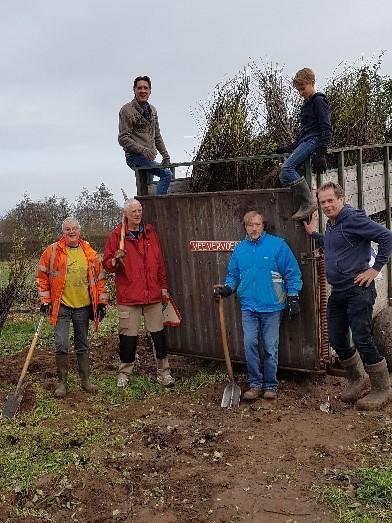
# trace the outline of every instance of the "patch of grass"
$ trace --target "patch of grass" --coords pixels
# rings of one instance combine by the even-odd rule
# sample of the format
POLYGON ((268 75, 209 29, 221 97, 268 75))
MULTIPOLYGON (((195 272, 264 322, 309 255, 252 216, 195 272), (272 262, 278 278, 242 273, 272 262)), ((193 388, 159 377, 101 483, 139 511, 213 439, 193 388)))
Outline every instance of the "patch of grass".
MULTIPOLYGON (((34 336, 38 317, 33 317, 25 315, 21 317, 8 319, 2 330, 0 340, 0 356, 10 356, 28 349, 34 336)), ((49 323, 49 321, 44 321, 41 330, 37 344, 37 351, 41 345, 42 346, 53 344, 53 328, 49 323)))
POLYGON ((120 406, 132 400, 138 400, 156 396, 162 393, 162 387, 154 380, 151 377, 143 375, 133 374, 130 377, 128 386, 124 388, 117 387, 116 379, 112 377, 106 377, 98 381, 99 394, 98 395, 99 401, 104 403, 108 402, 113 406, 120 406))
POLYGON ((348 487, 343 487, 335 485, 318 490, 318 494, 319 500, 328 504, 337 514, 341 523, 379 523, 392 521, 392 468, 360 468, 345 473, 344 476, 348 481, 348 487))
POLYGON ((34 406, 32 410, 25 414, 22 418, 26 423, 34 425, 44 420, 55 419, 64 413, 64 411, 58 400, 53 397, 48 391, 38 384, 34 382, 33 389, 35 393, 35 397, 34 406))
POLYGON ((390 515, 390 519, 392 522, 392 468, 386 468, 376 469, 372 468, 362 468, 355 471, 355 480, 358 484, 358 487, 356 491, 356 498, 362 502, 380 506, 389 510, 390 515))
POLYGON ((184 379, 179 381, 174 387, 174 391, 179 393, 190 392, 197 390, 206 386, 215 384, 216 383, 227 383, 227 375, 226 371, 220 369, 212 371, 201 369, 194 374, 184 379))
MULTIPOLYGON (((0 457, 0 488, 22 491, 29 488, 33 480, 49 472, 58 474, 72 464, 76 466, 86 466, 90 460, 90 450, 97 446, 102 447, 110 446, 112 442, 110 435, 110 427, 103 421, 87 417, 85 413, 81 413, 82 418, 77 418, 71 427, 66 427, 60 431, 55 428, 50 428, 40 419, 41 423, 37 423, 37 418, 31 415, 22 416, 11 422, 4 422, 0 424, 0 446, 2 450, 0 457)), ((45 408, 41 404, 43 412, 49 404, 44 402, 45 408)))

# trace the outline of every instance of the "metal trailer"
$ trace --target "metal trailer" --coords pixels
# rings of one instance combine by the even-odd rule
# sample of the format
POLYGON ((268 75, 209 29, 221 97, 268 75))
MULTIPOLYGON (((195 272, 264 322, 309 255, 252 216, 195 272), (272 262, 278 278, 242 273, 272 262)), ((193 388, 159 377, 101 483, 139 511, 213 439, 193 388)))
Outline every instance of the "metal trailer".
MULTIPOLYGON (((279 368, 315 373, 328 371, 333 365, 333 358, 328 344, 326 324, 326 304, 328 291, 325 280, 322 258, 300 224, 291 220, 293 207, 291 191, 287 188, 203 193, 174 193, 159 197, 149 196, 142 169, 137 173, 138 197, 143 206, 144 221, 154 225, 160 237, 170 284, 170 290, 182 315, 181 327, 167 329, 168 352, 214 359, 223 359, 220 339, 218 315, 212 292, 214 283, 223 283, 230 255, 236 243, 244 238, 244 230, 241 222, 244 213, 252 209, 260 210, 266 219, 268 232, 283 237, 294 253, 302 271, 304 285, 300 296, 301 312, 300 317, 290 322, 285 311, 281 327, 279 362, 279 368)), ((371 215, 382 220, 384 214, 386 226, 391 229, 391 215, 384 210, 391 208, 390 195, 391 143, 371 146, 329 150, 329 154, 338 154, 338 168, 329 170, 325 175, 316 177, 311 174, 309 161, 306 166, 307 180, 314 190, 328 180, 339 182, 344 188, 347 203, 363 208, 371 215), (383 162, 362 163, 363 148, 383 148, 383 162), (345 166, 346 153, 356 156, 356 166, 345 166)), ((244 362, 240 308, 236 297, 225 299, 226 320, 230 349, 234 361, 244 362)), ((382 277, 376 283, 378 295, 375 312, 392 303, 391 262, 382 270, 382 277)), ((264 156, 228 159, 222 161, 243 161, 267 158, 264 156)), ((320 213, 320 231, 324 226, 324 220, 320 213)), ((192 161, 171 166, 192 165, 192 161)))

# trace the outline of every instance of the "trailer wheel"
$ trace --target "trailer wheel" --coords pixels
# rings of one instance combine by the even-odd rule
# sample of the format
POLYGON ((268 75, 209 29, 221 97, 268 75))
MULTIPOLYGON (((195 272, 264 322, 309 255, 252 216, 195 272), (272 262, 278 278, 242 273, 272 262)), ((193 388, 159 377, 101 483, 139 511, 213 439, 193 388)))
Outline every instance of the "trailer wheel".
POLYGON ((392 373, 392 307, 387 306, 378 313, 373 322, 373 334, 374 340, 380 352, 385 358, 387 362, 388 368, 390 373, 392 373))

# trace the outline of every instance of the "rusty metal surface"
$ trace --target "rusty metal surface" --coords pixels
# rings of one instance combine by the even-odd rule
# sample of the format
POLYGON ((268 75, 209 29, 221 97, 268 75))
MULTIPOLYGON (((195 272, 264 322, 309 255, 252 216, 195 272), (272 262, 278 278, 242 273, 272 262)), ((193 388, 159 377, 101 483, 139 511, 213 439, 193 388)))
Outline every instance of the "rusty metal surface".
MULTIPOLYGON (((291 191, 287 189, 257 190, 167 195, 163 197, 139 196, 144 209, 144 222, 152 223, 157 230, 162 244, 169 279, 170 289, 181 312, 183 318, 181 327, 168 329, 168 351, 184 354, 224 359, 219 330, 219 317, 212 290, 214 284, 223 283, 231 253, 218 251, 190 251, 190 241, 236 241, 244 239, 244 231, 241 221, 244 213, 255 208, 265 216, 268 232, 285 238, 296 256, 303 274, 304 287, 300 297, 301 305, 301 316, 290 323, 285 312, 282 322, 279 361, 280 366, 293 369, 318 370, 320 366, 318 327, 315 285, 315 263, 311 258, 311 243, 302 226, 289 218, 293 212, 291 191)), ((234 361, 244 361, 242 336, 241 315, 237 299, 231 295, 224 303, 230 353, 234 361)))

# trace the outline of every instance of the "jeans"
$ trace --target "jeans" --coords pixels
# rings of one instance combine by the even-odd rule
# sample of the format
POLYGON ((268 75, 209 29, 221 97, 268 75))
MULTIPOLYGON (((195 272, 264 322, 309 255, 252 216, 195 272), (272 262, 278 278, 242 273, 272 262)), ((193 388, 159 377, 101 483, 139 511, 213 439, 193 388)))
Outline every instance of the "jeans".
POLYGON ((364 363, 369 364, 375 364, 382 360, 372 336, 372 320, 373 306, 377 295, 374 282, 368 287, 357 285, 343 291, 332 291, 328 301, 327 316, 328 314, 328 322, 329 342, 338 355, 341 360, 349 359, 354 354, 355 350, 349 346, 348 331, 351 328, 354 345, 358 351, 364 363))
POLYGON ((319 145, 319 137, 312 137, 303 142, 300 142, 299 144, 284 162, 281 168, 279 178, 283 186, 288 186, 302 177, 297 170, 302 163, 316 150, 319 145))
POLYGON ((265 389, 276 390, 278 385, 277 376, 279 337, 279 330, 281 318, 281 311, 273 312, 255 312, 244 310, 242 313, 242 322, 244 338, 244 348, 248 374, 249 387, 261 387, 265 389), (264 351, 264 365, 263 372, 261 372, 261 363, 259 347, 259 342, 261 338, 264 351))
POLYGON ((162 168, 156 161, 148 160, 145 156, 141 155, 126 155, 126 162, 129 167, 134 170, 137 170, 138 167, 150 167, 151 169, 140 171, 147 174, 147 183, 151 184, 154 176, 160 177, 157 187, 157 195, 163 195, 167 193, 170 184, 171 178, 171 170, 167 168, 162 168))
POLYGON ((55 329, 55 334, 56 354, 67 354, 69 349, 69 336, 70 324, 72 321, 74 333, 74 339, 75 353, 80 354, 87 353, 89 349, 87 337, 89 325, 90 306, 75 308, 60 305, 59 313, 55 329))

